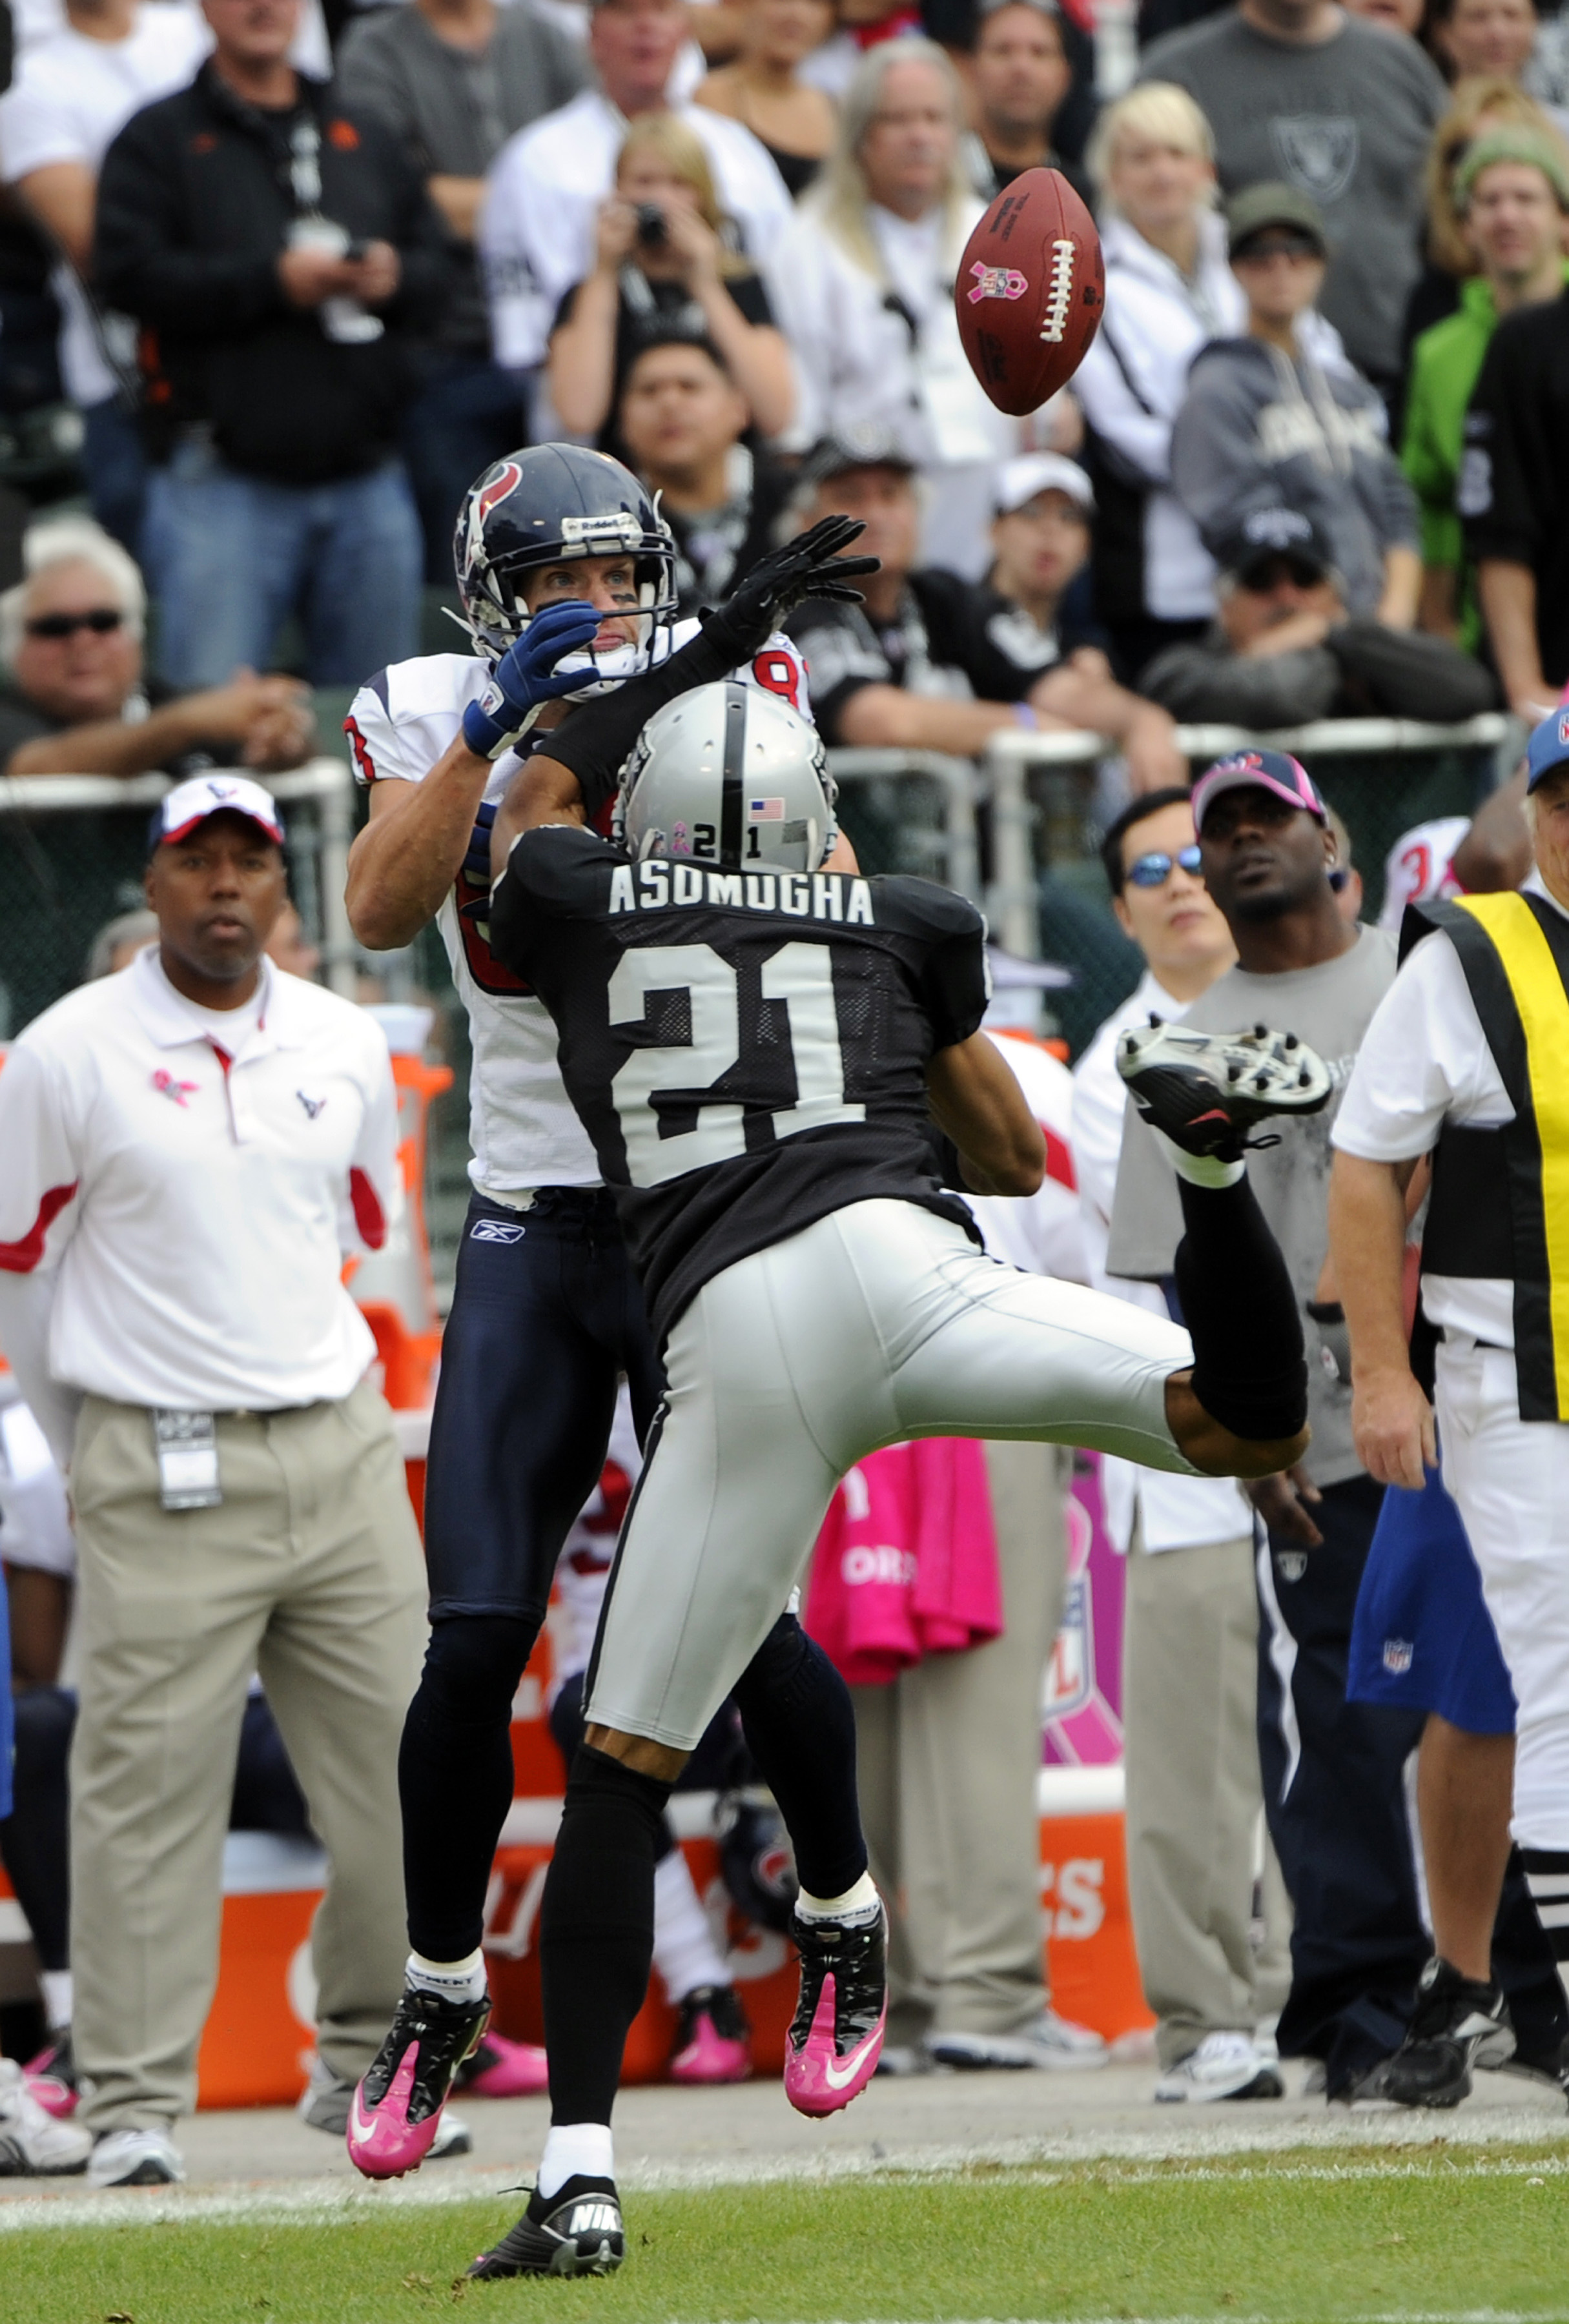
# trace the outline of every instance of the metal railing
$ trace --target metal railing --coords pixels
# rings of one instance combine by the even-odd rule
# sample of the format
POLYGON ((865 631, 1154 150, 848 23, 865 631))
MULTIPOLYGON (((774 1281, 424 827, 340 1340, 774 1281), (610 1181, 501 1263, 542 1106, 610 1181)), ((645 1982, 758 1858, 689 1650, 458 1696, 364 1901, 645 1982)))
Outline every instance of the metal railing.
POLYGON ((828 752, 830 770, 841 788, 840 814, 853 824, 866 814, 885 825, 890 820, 887 805, 875 798, 912 778, 928 781, 940 792, 941 814, 937 825, 911 820, 896 811, 891 819, 897 827, 885 835, 893 869, 926 872, 978 903, 983 899, 975 811, 982 778, 974 761, 929 751, 887 748, 845 748, 828 752))
MULTIPOLYGON (((124 892, 141 858, 141 817, 174 785, 172 777, 150 772, 125 778, 85 775, 0 777, 0 846, 8 860, 0 884, 0 903, 8 914, 26 909, 25 898, 11 890, 31 874, 42 918, 41 941, 52 944, 59 956, 38 979, 44 1006, 76 982, 92 928, 125 903, 124 892), (87 893, 63 892, 73 873, 69 847, 52 849, 46 844, 56 818, 69 816, 120 836, 121 844, 97 868, 97 880, 85 880, 87 893)), ((324 979, 332 990, 353 999, 360 954, 350 927, 345 898, 347 858, 354 825, 354 779, 346 761, 321 755, 293 770, 261 778, 281 806, 302 806, 308 812, 289 817, 289 857, 296 900, 307 927, 320 934, 324 979)))
MULTIPOLYGON (((1042 733, 1005 729, 992 737, 982 760, 981 790, 991 809, 992 872, 987 899, 993 931, 1004 948, 1026 959, 1039 955, 1038 881, 1033 842, 1038 815, 1028 788, 1033 769, 1086 770, 1116 754, 1116 746, 1105 737, 1086 733, 1042 733)), ((1225 724, 1178 726, 1176 747, 1195 766, 1245 748, 1264 747, 1288 752, 1311 765, 1337 759, 1410 759, 1445 752, 1491 752, 1510 762, 1524 744, 1521 723, 1500 713, 1489 713, 1452 726, 1387 718, 1329 719, 1263 733, 1225 724)))

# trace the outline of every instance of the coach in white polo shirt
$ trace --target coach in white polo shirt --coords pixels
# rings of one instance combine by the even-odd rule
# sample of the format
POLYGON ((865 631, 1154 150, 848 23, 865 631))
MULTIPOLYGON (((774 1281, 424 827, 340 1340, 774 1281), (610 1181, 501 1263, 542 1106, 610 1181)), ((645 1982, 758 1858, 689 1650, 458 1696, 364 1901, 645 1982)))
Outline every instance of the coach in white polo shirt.
POLYGON ((171 2128, 194 2099, 196 2052, 216 1978, 223 1845, 247 1683, 258 1669, 333 1868, 313 1935, 322 2075, 346 2092, 370 2062, 400 1994, 404 1948, 396 1753, 425 1637, 423 1564, 388 1408, 364 1377, 374 1342, 339 1278, 343 1250, 380 1245, 401 1198, 390 1058, 380 1028, 348 1003, 275 969, 262 948, 286 898, 281 825, 271 796, 247 779, 211 772, 172 790, 155 816, 145 889, 160 935, 124 972, 71 992, 22 1033, 0 1076, 0 1342, 69 1473, 80 1557, 80 1709, 71 1766, 75 2035, 96 2184, 159 2183, 182 2175, 171 2128))

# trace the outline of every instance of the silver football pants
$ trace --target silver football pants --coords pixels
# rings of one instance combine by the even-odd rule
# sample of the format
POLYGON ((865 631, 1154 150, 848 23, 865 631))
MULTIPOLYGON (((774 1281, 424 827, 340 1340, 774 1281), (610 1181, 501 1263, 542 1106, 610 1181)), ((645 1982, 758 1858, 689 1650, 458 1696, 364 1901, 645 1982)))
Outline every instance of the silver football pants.
POLYGON ((1173 1442, 1165 1416, 1165 1380, 1193 1361, 1189 1336, 1167 1320, 1074 1285, 1022 1273, 984 1256, 958 1226, 911 1203, 881 1199, 855 1204, 724 1270, 703 1287, 676 1323, 666 1348, 667 1396, 623 1536, 589 1681, 589 1720, 689 1750, 771 1627, 802 1571, 839 1477, 872 1451, 908 1438, 941 1435, 1044 1440, 1107 1451, 1154 1467, 1194 1474, 1173 1442))

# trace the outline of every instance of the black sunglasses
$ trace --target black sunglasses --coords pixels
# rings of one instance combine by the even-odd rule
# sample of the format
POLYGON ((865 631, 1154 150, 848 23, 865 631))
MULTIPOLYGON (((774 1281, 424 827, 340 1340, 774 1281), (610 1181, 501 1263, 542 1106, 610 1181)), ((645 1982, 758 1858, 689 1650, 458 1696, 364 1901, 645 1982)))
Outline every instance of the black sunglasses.
POLYGON ((1276 553, 1268 558, 1257 561, 1240 576, 1241 586, 1252 592, 1266 593, 1278 586, 1282 574, 1297 587, 1306 589, 1315 586, 1324 579, 1323 567, 1285 553, 1276 553))
POLYGON ((1244 263, 1265 263, 1280 254, 1296 261, 1321 258, 1324 253, 1310 236, 1291 232, 1266 232, 1246 238, 1232 254, 1233 259, 1244 263))
POLYGON ((1152 851, 1140 855, 1128 868, 1125 875, 1127 881, 1137 887, 1153 889, 1164 883, 1177 866, 1192 875, 1201 869, 1202 857, 1199 846, 1194 843, 1177 851, 1175 856, 1166 852, 1152 851))
POLYGON ((25 624, 27 635, 36 638, 54 641, 69 639, 83 629, 101 636, 112 633, 123 625, 125 615, 117 609, 97 608, 79 613, 57 613, 29 619, 25 624))

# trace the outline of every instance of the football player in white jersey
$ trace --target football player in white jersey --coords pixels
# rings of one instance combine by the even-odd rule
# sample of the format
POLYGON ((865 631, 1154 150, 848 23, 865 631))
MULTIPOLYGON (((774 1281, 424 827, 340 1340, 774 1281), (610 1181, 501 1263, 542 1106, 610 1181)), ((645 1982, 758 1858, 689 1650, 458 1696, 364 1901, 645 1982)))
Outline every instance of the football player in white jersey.
MULTIPOLYGON (((350 2155, 367 2176, 401 2175, 429 2152, 449 2089, 483 2035, 489 2008, 480 1934, 494 1851, 512 1794, 511 1702, 543 1618, 560 1545, 601 1472, 621 1375, 626 1376, 641 1438, 664 1384, 638 1288, 595 1157, 560 1084, 554 1023, 524 983, 494 959, 485 938, 490 821, 520 758, 580 699, 659 669, 700 626, 676 621, 674 540, 636 478, 613 459, 570 445, 521 450, 479 477, 459 514, 455 559, 475 650, 422 658, 383 670, 358 692, 346 724, 372 811, 351 854, 347 906, 357 936, 373 949, 404 945, 434 916, 472 1028, 471 1197, 432 1422, 425 1516, 432 1630, 426 1666, 405 1726, 400 1766, 411 1955, 403 2000, 380 2055, 346 2108, 350 2155)), ((844 1683, 791 1617, 782 1617, 735 1692, 752 1750, 822 1895, 837 1895, 863 1877, 866 1856, 844 1750, 854 1722, 844 1683)), ((856 527, 843 520, 825 544, 805 536, 732 596, 725 635, 747 641, 736 676, 804 709, 805 669, 774 621, 808 592, 842 590, 853 567, 827 561, 856 527)))

